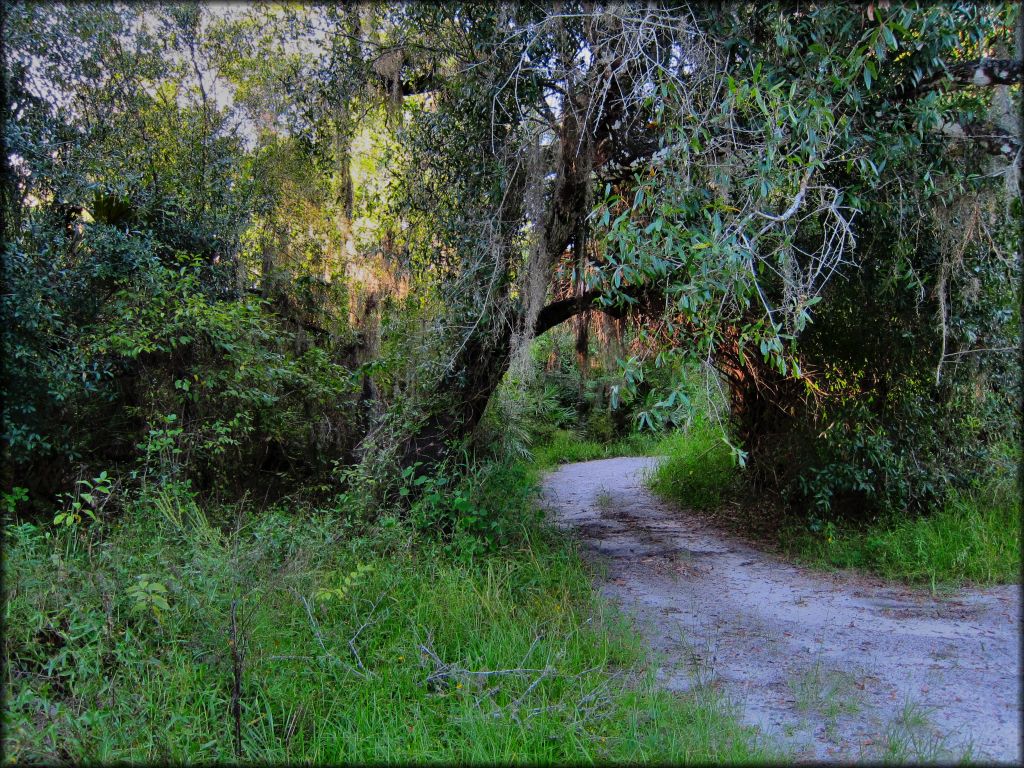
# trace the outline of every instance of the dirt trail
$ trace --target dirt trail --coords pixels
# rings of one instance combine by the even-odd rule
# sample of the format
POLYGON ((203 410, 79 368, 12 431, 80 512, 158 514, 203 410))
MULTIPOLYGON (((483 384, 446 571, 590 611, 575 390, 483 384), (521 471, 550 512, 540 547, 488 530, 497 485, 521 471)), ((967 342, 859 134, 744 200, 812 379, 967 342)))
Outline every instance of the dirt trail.
POLYGON ((938 599, 927 593, 860 576, 821 574, 789 564, 726 535, 654 497, 643 485, 643 472, 657 462, 649 458, 621 458, 566 465, 546 476, 544 501, 558 525, 572 530, 593 558, 604 565, 601 590, 633 615, 664 662, 660 675, 669 689, 684 690, 700 684, 719 687, 751 723, 792 752, 795 759, 846 761, 890 757, 947 762, 968 755, 975 760, 1017 763, 1021 757, 1019 628, 1021 617, 1019 587, 996 587, 938 599))

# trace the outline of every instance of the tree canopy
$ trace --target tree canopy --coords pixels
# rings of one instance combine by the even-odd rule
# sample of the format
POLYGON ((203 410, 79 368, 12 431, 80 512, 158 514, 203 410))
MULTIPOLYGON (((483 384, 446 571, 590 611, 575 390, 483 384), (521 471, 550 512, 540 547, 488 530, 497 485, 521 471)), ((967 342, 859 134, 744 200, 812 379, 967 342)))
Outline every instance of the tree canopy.
POLYGON ((82 467, 122 467, 136 482, 153 472, 215 492, 239 489, 261 472, 317 475, 347 466, 347 480, 384 495, 403 466, 441 461, 461 444, 485 451, 479 432, 502 382, 534 366, 536 339, 571 322, 580 356, 589 354, 588 334, 609 324, 626 335, 609 404, 649 430, 679 421, 700 386, 724 392, 723 433, 754 491, 825 511, 926 508, 985 468, 991 446, 1019 436, 1021 18, 1017 4, 878 2, 859 5, 824 3, 610 4, 178 5, 20 3, 4 4, 4 443, 10 459, 4 486, 30 481, 40 499, 63 488, 82 467))

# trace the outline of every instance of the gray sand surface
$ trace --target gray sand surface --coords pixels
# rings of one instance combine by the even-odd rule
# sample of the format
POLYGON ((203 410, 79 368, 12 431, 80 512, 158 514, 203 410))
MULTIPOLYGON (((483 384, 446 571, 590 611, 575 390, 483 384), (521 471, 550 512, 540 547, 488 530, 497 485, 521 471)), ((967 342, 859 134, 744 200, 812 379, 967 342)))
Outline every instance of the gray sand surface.
POLYGON ((744 717, 798 760, 876 760, 888 757, 946 762, 968 756, 973 760, 1018 763, 1021 757, 1019 628, 1021 615, 1018 585, 967 591, 945 597, 855 574, 825 574, 789 564, 709 526, 694 515, 655 498, 643 485, 643 473, 658 461, 650 458, 617 458, 562 466, 545 477, 544 501, 556 524, 572 531, 601 572, 601 591, 630 613, 664 662, 659 673, 667 689, 680 690, 703 684, 720 689, 744 717))

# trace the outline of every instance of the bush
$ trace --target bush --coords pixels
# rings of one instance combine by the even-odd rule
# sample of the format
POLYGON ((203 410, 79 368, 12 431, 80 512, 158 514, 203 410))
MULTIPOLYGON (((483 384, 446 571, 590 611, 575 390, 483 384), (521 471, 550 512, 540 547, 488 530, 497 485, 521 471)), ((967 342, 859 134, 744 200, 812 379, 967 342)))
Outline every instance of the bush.
POLYGON ((236 483, 268 464, 322 468, 353 441, 350 424, 356 389, 354 376, 320 347, 296 354, 292 336, 255 297, 230 298, 210 293, 204 277, 207 267, 196 258, 179 252, 173 269, 154 256, 154 243, 142 235, 121 244, 133 254, 133 269, 111 273, 101 267, 113 255, 100 253, 100 245, 111 239, 103 226, 89 228, 84 242, 95 248, 93 259, 46 277, 36 264, 37 256, 21 250, 33 245, 25 238, 8 248, 5 264, 11 271, 10 291, 3 296, 4 342, 9 352, 4 409, 5 435, 11 472, 36 479, 33 491, 47 497, 69 484, 76 462, 95 467, 119 467, 149 481, 191 478, 207 488, 236 483), (59 343, 62 337, 75 338, 75 344, 59 343), (87 302, 75 297, 89 293, 87 302))

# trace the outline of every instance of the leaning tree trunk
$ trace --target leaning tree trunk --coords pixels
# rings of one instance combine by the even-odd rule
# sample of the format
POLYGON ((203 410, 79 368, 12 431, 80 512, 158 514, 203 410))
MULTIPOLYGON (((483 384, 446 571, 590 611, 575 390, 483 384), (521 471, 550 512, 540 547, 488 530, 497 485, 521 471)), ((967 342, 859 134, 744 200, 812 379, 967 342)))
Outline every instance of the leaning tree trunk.
MULTIPOLYGON (((591 52, 599 66, 592 67, 590 80, 567 76, 562 85, 564 91, 557 140, 544 151, 555 161, 532 179, 517 178, 511 182, 504 199, 516 200, 500 213, 512 224, 506 229, 516 237, 527 217, 540 233, 536 248, 531 248, 524 271, 528 280, 519 286, 521 294, 530 298, 529 286, 538 281, 550 286, 555 266, 572 245, 581 258, 590 224, 587 219, 591 209, 593 176, 598 172, 606 174, 616 170, 632 178, 632 162, 651 156, 660 147, 658 131, 644 122, 627 119, 629 97, 636 89, 633 79, 644 69, 623 67, 612 44, 598 36, 590 40, 591 52), (552 177, 551 190, 545 191, 543 211, 529 211, 525 196, 530 188, 537 189, 552 177)), ((530 339, 584 311, 594 309, 598 291, 587 292, 543 306, 543 297, 504 303, 489 322, 480 322, 464 342, 455 360, 438 382, 435 400, 442 404, 407 441, 403 453, 404 462, 434 463, 446 454, 449 443, 465 438, 479 423, 490 400, 510 366, 514 342, 530 339)), ((563 52, 566 72, 573 72, 573 53, 563 52)), ((600 310, 621 316, 622 312, 609 307, 600 310)), ((509 240, 507 252, 514 252, 509 240)), ((672 46, 661 45, 662 52, 672 46)))
POLYGON ((403 448, 401 462, 404 467, 419 462, 430 467, 439 463, 447 456, 451 446, 466 437, 480 422, 488 404, 510 365, 512 347, 511 330, 506 328, 488 328, 473 334, 463 347, 445 374, 441 378, 431 399, 434 407, 423 422, 408 438, 403 448))
MULTIPOLYGON (((502 307, 490 314, 490 321, 477 324, 438 383, 431 401, 439 405, 407 441, 402 452, 402 464, 409 465, 418 461, 428 465, 436 464, 447 454, 449 446, 466 438, 480 422, 488 404, 511 364, 514 338, 529 339, 589 308, 596 295, 590 293, 544 307, 532 306, 529 300, 520 300, 513 304, 506 297, 498 302, 502 307)), ((593 163, 593 143, 570 112, 563 121, 559 138, 562 147, 548 209, 541 222, 543 233, 539 241, 543 245, 530 253, 526 269, 527 274, 539 269, 548 285, 555 265, 573 242, 582 242, 586 230, 591 170, 593 163)), ((519 201, 505 212, 516 230, 524 207, 522 197, 529 180, 521 177, 512 182, 518 189, 519 201)))

